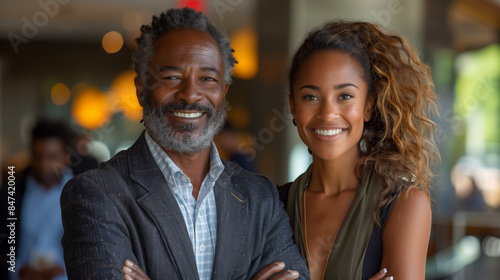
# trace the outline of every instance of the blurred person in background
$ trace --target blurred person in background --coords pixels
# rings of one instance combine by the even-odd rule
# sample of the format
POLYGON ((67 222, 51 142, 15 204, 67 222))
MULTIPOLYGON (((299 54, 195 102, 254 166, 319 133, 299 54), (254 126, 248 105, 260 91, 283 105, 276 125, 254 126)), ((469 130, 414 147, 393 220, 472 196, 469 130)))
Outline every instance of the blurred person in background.
POLYGON ((248 171, 256 173, 257 169, 254 161, 244 154, 240 152, 239 146, 241 145, 240 133, 236 127, 232 125, 229 121, 226 121, 222 130, 219 134, 216 135, 214 141, 220 153, 221 157, 238 165, 248 171))
MULTIPOLYGON (((69 131, 63 123, 46 120, 39 120, 32 130, 31 151, 31 163, 28 169, 24 171, 16 172, 16 183, 14 196, 15 200, 15 216, 9 215, 7 201, 7 186, 1 189, 2 195, 1 208, 2 220, 6 221, 8 217, 17 217, 15 240, 16 252, 15 273, 9 272, 10 279, 33 280, 66 279, 61 241, 63 230, 59 202, 62 189, 65 184, 74 175, 68 166, 69 156, 66 149, 69 145, 69 131)), ((10 245, 5 238, 1 243, 2 255, 8 254, 10 245)), ((6 263, 2 262, 2 269, 7 270, 6 263)), ((2 233, 9 229, 1 228, 2 233)))
POLYGON ((462 157, 453 168, 451 172, 451 181, 455 191, 456 198, 454 208, 455 211, 483 211, 488 208, 483 197, 483 194, 479 188, 476 178, 482 166, 480 159, 469 157, 462 157))

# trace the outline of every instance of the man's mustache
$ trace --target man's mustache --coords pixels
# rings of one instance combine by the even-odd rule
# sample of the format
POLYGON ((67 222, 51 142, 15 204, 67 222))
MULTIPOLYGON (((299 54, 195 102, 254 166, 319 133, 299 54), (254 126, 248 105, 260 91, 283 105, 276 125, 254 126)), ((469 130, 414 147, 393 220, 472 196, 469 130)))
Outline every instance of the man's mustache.
POLYGON ((164 105, 158 106, 161 111, 163 115, 167 114, 168 112, 173 110, 186 111, 205 111, 209 120, 215 113, 216 112, 214 107, 197 103, 190 104, 186 103, 169 103, 164 105))

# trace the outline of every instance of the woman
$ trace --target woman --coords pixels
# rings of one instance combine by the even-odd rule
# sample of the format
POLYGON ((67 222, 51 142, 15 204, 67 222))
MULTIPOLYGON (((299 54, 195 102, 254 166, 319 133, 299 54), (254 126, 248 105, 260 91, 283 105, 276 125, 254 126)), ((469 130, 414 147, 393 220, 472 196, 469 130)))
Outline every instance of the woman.
POLYGON ((436 110, 435 95, 429 67, 420 61, 415 51, 409 47, 404 38, 383 32, 379 27, 371 23, 334 21, 310 33, 293 58, 289 79, 290 85, 289 103, 298 133, 311 152, 314 161, 307 170, 292 183, 280 188, 280 194, 288 212, 296 243, 308 265, 312 279, 369 279, 382 279, 385 274, 383 268, 396 279, 424 279, 426 257, 431 225, 431 213, 429 188, 432 177, 431 165, 439 155, 433 140, 434 125, 429 115, 436 110))
POLYGON ((366 279, 384 267, 396 279, 424 279, 426 257, 431 225, 429 187, 432 176, 431 166, 438 154, 433 139, 434 125, 429 116, 435 108, 435 95, 429 67, 420 61, 415 51, 410 48, 404 38, 384 32, 372 23, 334 21, 309 34, 293 58, 290 74, 290 107, 299 135, 312 153, 313 161, 309 169, 290 185, 282 187, 280 191, 290 217, 296 243, 308 264, 312 279, 366 279))

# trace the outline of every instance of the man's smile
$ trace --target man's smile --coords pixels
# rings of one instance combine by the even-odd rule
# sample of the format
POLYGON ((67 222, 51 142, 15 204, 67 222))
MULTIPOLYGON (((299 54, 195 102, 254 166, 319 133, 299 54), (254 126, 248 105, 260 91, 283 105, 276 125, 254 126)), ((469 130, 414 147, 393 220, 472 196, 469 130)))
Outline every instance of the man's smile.
POLYGON ((183 112, 171 111, 172 115, 176 116, 174 117, 183 118, 192 119, 201 117, 204 113, 202 112, 183 112))

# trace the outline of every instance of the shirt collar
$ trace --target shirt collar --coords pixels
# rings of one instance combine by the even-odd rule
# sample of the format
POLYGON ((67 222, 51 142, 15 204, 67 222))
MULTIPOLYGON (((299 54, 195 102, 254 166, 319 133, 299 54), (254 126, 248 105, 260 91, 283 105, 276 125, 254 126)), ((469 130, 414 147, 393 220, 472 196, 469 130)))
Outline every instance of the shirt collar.
MULTIPOLYGON (((182 171, 163 150, 156 141, 154 141, 146 130, 145 136, 148 147, 156 163, 164 175, 169 185, 175 185, 174 176, 183 175, 185 174, 182 171)), ((209 171, 206 176, 205 181, 210 182, 215 182, 218 178, 224 169, 224 165, 223 165, 221 160, 217 149, 214 143, 212 141, 210 148, 209 171)))

